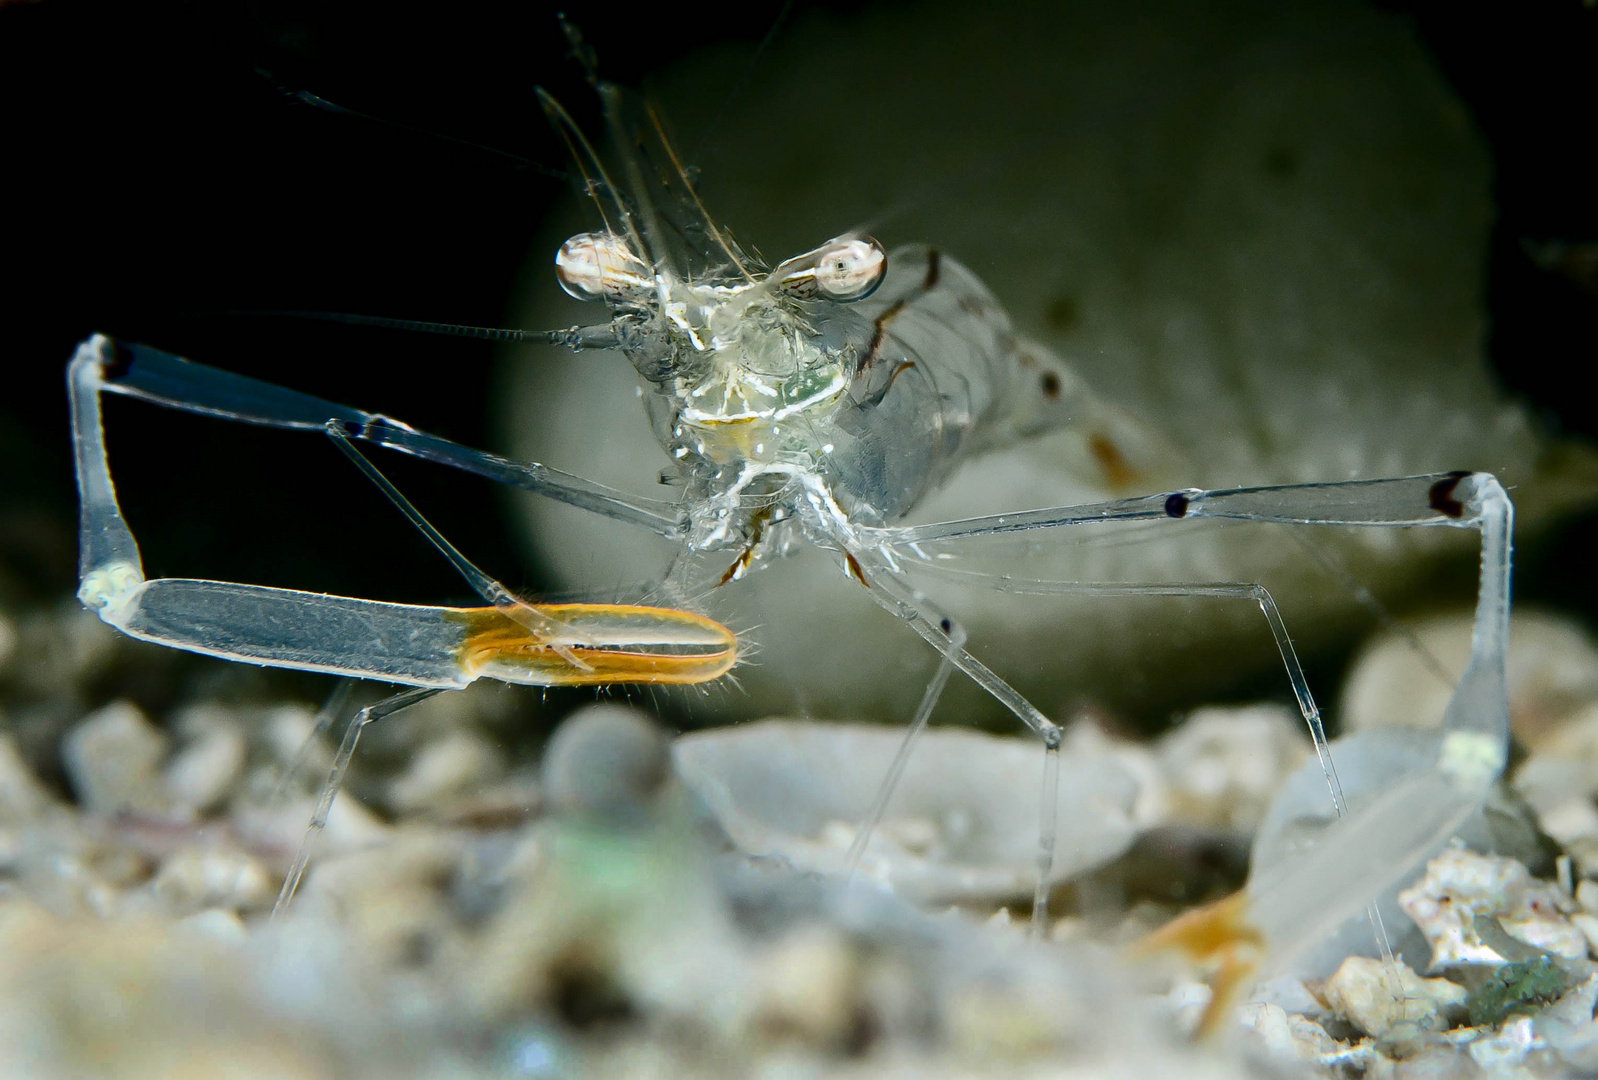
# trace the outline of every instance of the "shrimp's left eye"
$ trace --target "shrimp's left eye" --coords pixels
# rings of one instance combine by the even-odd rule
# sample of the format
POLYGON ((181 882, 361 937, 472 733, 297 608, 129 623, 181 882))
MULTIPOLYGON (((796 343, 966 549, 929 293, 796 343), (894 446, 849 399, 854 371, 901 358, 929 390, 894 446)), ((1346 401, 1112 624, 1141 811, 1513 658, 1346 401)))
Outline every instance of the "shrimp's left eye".
POLYGON ((838 302, 853 302, 869 296, 881 283, 886 273, 887 257, 880 243, 871 237, 845 236, 833 240, 812 251, 785 261, 772 272, 770 279, 777 290, 801 299, 821 298, 838 302))
POLYGON ((607 231, 576 234, 563 243, 555 258, 556 273, 561 286, 569 295, 582 300, 601 299, 615 301, 653 293, 654 280, 648 268, 622 237, 607 231))

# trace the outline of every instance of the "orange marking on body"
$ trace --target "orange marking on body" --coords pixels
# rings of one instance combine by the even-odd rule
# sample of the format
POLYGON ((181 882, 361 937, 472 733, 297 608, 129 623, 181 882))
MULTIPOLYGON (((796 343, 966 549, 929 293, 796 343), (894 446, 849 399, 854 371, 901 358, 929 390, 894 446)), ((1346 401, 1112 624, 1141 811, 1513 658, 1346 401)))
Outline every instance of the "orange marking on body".
POLYGON ((914 361, 904 360, 894 369, 889 378, 888 383, 884 390, 884 396, 898 378, 900 374, 907 370, 915 367, 914 361))
POLYGON ((1140 474, 1128 461, 1110 437, 1101 432, 1096 431, 1089 434, 1087 441, 1088 449, 1099 465, 1112 488, 1117 489, 1127 489, 1133 487, 1139 480, 1140 474))
POLYGON ((462 670, 515 682, 533 682, 540 685, 603 685, 621 683, 684 684, 710 681, 728 672, 737 662, 737 640, 731 630, 708 618, 677 609, 611 604, 538 605, 538 611, 570 631, 554 643, 539 637, 493 608, 460 609, 454 616, 468 627, 458 658, 462 670), (557 643, 587 667, 578 669, 554 651, 557 643))
POLYGON ((864 587, 870 587, 865 577, 863 569, 855 557, 850 553, 845 550, 844 555, 850 576, 859 582, 864 587))
POLYGON ((1133 956, 1146 956, 1155 952, 1169 950, 1183 953, 1199 964, 1212 965, 1209 983, 1213 994, 1195 1033, 1197 1038, 1207 1038, 1217 1033, 1222 1018, 1229 1013, 1264 958, 1265 944, 1262 934, 1247 919, 1247 893, 1240 891, 1223 899, 1185 913, 1135 944, 1132 949, 1133 956))

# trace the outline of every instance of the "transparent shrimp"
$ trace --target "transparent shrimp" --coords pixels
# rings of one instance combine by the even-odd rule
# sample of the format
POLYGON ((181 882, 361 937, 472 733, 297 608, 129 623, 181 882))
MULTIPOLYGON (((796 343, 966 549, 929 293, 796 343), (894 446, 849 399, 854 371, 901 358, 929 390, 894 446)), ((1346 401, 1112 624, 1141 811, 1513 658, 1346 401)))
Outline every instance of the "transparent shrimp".
MULTIPOLYGON (((286 876, 275 913, 291 901, 364 726, 444 690, 458 689, 482 677, 526 685, 678 684, 711 681, 728 672, 737 660, 736 637, 719 623, 688 611, 616 604, 529 604, 468 562, 349 442, 376 429, 417 455, 447 460, 461 449, 387 420, 204 366, 159 351, 95 336, 82 344, 67 369, 80 502, 80 601, 111 626, 136 639, 232 660, 378 680, 411 688, 359 711, 349 725, 298 854, 286 876), (453 564, 490 606, 469 608, 408 605, 222 581, 144 577, 138 545, 120 509, 109 469, 101 417, 101 393, 118 393, 175 408, 263 425, 324 431, 453 564)), ((521 472, 524 484, 549 486, 581 501, 588 486, 521 472)), ((478 467, 516 473, 514 465, 483 460, 478 467)))
MULTIPOLYGON (((152 353, 145 363, 100 365, 97 385, 187 408, 289 427, 323 428, 381 485, 381 478, 354 448, 361 441, 410 453, 506 482, 674 541, 680 553, 662 591, 685 605, 803 546, 829 551, 844 574, 1018 718, 1045 746, 1033 925, 1042 927, 1052 883, 1060 726, 966 648, 962 629, 913 583, 911 571, 937 567, 929 553, 946 546, 1027 530, 1222 519, 1305 525, 1480 527, 1495 481, 1485 474, 1438 474, 1390 479, 1221 490, 1169 490, 1150 496, 912 526, 898 525, 964 460, 1066 426, 1084 432, 1139 475, 1160 475, 1169 463, 1160 444, 1100 402, 1053 355, 1015 335, 1001 306, 971 272, 933 248, 902 248, 889 254, 869 236, 846 234, 771 268, 741 249, 705 215, 657 124, 630 124, 620 91, 598 83, 622 167, 619 184, 556 103, 544 105, 572 145, 605 227, 568 239, 555 261, 559 282, 571 294, 608 305, 608 323, 534 336, 575 349, 617 349, 633 364, 653 431, 674 465, 669 479, 681 493, 673 504, 628 496, 535 463, 517 463, 445 442, 396 423, 152 353), (649 185, 662 177, 673 188, 665 199, 649 185)), ((1247 583, 1009 582, 1012 589, 1117 594, 1152 588, 1194 597, 1245 597, 1258 604, 1270 625, 1321 758, 1334 808, 1343 807, 1316 707, 1268 591, 1247 583)), ((545 635, 538 618, 471 570, 412 510, 411 517, 512 624, 545 635)), ((895 762, 902 763, 937 698, 933 685, 895 762)), ((1495 619, 1507 614, 1507 592, 1483 596, 1495 619)), ((892 773, 874 803, 879 812, 891 796, 892 773)), ((1484 715, 1500 720, 1502 710, 1487 701, 1484 715)), ((567 671, 581 666, 555 652, 567 671)))
MULTIPOLYGON (((888 255, 872 238, 849 233, 771 268, 741 249, 706 215, 656 121, 632 126, 621 91, 598 83, 622 168, 619 185, 560 107, 546 98, 544 107, 567 135, 606 228, 569 238, 555 258, 558 281, 573 296, 607 303, 616 347, 634 365, 656 437, 674 463, 669 481, 681 489, 679 538, 684 545, 666 587, 685 599, 744 576, 775 558, 807 545, 833 552, 841 571, 1003 705, 1046 747, 1034 922, 1043 924, 1052 863, 1060 727, 965 647, 962 632, 910 579, 912 569, 936 567, 930 548, 1025 530, 1211 518, 1308 525, 1480 527, 1483 517, 1460 501, 1498 487, 1487 474, 1439 474, 1395 479, 1209 491, 1191 489, 1083 506, 1051 508, 910 527, 896 525, 968 457, 1067 426, 1083 431, 1138 473, 1160 474, 1170 463, 1158 442, 1100 403, 1060 360, 1015 335, 1000 305, 971 272, 933 248, 902 248, 888 255), (698 568, 719 551, 707 579, 698 568)), ((1344 804, 1314 701, 1268 591, 1245 583, 1108 583, 1039 581, 1031 591, 1119 593, 1153 591, 1197 597, 1247 597, 1258 603, 1270 625, 1322 762, 1332 805, 1340 815, 1344 804)), ((898 762, 902 762, 932 705, 924 700, 898 762)), ((1487 602, 1497 618, 1507 612, 1507 592, 1487 602)), ((874 803, 878 813, 889 797, 897 765, 874 803)))

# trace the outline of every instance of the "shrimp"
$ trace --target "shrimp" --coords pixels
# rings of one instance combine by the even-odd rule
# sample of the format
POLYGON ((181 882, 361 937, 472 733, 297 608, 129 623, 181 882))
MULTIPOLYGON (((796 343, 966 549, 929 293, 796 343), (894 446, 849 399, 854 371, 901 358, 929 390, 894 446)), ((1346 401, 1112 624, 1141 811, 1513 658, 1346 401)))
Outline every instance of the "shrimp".
MULTIPOLYGON (((897 524, 967 458, 1070 424, 1115 447, 1119 458, 1159 463, 1160 448, 1099 403, 1059 359, 1015 334, 997 301, 971 272, 934 248, 901 248, 890 254, 870 236, 848 233, 770 267, 742 249, 706 215, 654 116, 647 127, 630 127, 623 91, 596 80, 623 172, 619 184, 559 104, 545 96, 545 109, 569 138, 606 228, 568 238, 555 257, 556 276, 567 293, 609 306, 610 323, 567 331, 569 348, 617 348, 635 368, 653 432, 673 464, 667 480, 682 491, 675 525, 654 530, 682 545, 665 587, 669 595, 697 599, 805 546, 830 552, 842 573, 1017 717, 1046 748, 1034 921, 1045 920, 1053 857, 1060 726, 964 646, 964 631, 911 581, 911 568, 936 568, 931 547, 1030 530, 1215 519, 1325 525, 1478 527, 1501 490, 1487 474, 1451 473, 1393 479, 1216 490, 1180 489, 1142 497, 909 526, 897 524), (649 184, 648 176, 676 177, 681 197, 664 202, 649 184), (1054 389, 1039 401, 1039 382, 1054 389)), ((1343 805, 1317 708, 1268 591, 1237 583, 1107 584, 1039 581, 1005 583, 1012 591, 1145 592, 1192 596, 1249 595, 1269 622, 1322 760, 1334 807, 1343 805)), ((852 852, 857 857, 932 706, 925 699, 852 852)), ((1507 617, 1507 591, 1489 603, 1492 618, 1507 617)), ((624 521, 627 511, 595 504, 588 508, 624 521)))

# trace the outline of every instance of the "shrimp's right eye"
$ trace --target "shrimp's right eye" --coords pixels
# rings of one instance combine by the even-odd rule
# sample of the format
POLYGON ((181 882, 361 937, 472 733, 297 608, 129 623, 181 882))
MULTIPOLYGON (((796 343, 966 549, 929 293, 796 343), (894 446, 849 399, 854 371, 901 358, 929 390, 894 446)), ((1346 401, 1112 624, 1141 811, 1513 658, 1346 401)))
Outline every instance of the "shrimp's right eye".
POLYGON ((654 292, 653 276, 648 267, 633 251, 625 239, 608 231, 575 234, 562 244, 555 258, 556 274, 561 287, 576 299, 616 301, 646 296, 654 292))
POLYGON ((887 255, 876 239, 864 236, 847 235, 830 241, 819 248, 783 262, 771 274, 769 279, 777 290, 801 299, 823 299, 841 303, 853 302, 868 297, 881 283, 887 270, 887 255))

